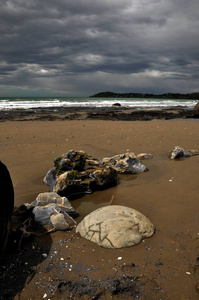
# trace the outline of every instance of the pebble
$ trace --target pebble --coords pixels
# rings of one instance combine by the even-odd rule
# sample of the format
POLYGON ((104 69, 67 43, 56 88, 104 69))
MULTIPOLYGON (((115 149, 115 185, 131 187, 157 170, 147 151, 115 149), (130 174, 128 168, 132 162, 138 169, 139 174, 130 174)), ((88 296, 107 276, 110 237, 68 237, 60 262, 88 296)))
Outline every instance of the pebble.
POLYGON ((121 260, 122 258, 123 257, 118 257, 117 260, 121 260))

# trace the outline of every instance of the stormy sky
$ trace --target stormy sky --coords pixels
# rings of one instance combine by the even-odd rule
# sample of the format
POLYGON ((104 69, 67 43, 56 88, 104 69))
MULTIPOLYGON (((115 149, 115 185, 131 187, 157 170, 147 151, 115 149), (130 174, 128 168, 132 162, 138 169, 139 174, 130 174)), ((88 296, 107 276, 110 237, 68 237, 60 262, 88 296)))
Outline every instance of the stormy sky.
POLYGON ((101 91, 155 93, 175 92, 186 93, 199 91, 199 0, 70 0, 0 0, 0 96, 88 96, 101 91))

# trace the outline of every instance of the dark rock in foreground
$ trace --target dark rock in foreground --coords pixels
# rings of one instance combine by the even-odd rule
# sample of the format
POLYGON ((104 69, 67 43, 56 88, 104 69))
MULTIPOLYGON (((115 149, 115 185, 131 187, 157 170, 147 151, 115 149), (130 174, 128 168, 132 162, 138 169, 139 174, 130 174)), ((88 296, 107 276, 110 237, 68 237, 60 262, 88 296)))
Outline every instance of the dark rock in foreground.
POLYGON ((10 221, 13 210, 14 202, 14 192, 11 178, 8 170, 6 166, 1 162, 0 163, 0 177, 1 197, 0 220, 0 258, 2 257, 5 251, 9 233, 10 225, 10 221))
POLYGON ((194 108, 194 118, 199 118, 199 101, 194 108))

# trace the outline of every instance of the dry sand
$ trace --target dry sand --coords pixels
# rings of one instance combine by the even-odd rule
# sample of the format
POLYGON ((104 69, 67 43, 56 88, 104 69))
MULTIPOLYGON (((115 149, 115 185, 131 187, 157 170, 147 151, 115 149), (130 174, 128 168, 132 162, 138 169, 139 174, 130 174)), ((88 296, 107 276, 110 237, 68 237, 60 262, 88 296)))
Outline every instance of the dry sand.
POLYGON ((127 205, 141 212, 149 218, 156 228, 156 232, 154 236, 133 247, 115 250, 105 249, 77 236, 74 230, 67 232, 58 232, 37 238, 30 242, 30 247, 15 253, 15 261, 9 261, 8 253, 3 262, 3 273, 0 285, 0 299, 80 299, 199 299, 199 190, 198 179, 199 155, 178 161, 170 161, 167 156, 168 151, 178 144, 186 149, 199 149, 199 120, 152 121, 148 122, 144 121, 127 122, 123 121, 107 121, 77 120, 75 121, 27 121, 23 122, 9 121, 0 123, 1 151, 1 161, 7 165, 11 175, 15 191, 15 206, 33 201, 40 192, 48 191, 48 187, 41 183, 46 172, 53 166, 53 159, 69 150, 83 150, 92 156, 98 158, 123 153, 127 151, 138 153, 145 152, 153 154, 153 159, 142 162, 148 167, 149 172, 137 175, 129 175, 121 176, 119 185, 104 191, 99 191, 71 202, 81 215, 75 220, 79 222, 84 216, 98 207, 113 204, 127 205))

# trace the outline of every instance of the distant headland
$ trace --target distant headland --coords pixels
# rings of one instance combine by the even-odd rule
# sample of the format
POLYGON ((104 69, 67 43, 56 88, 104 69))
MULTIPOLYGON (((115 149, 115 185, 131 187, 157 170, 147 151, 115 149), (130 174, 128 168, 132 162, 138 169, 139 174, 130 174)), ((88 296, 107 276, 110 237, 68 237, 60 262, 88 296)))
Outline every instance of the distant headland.
POLYGON ((173 93, 157 94, 141 93, 117 93, 108 91, 106 92, 100 92, 88 97, 104 98, 102 97, 113 98, 149 98, 176 99, 194 99, 198 100, 199 98, 199 92, 191 93, 187 94, 173 93))

